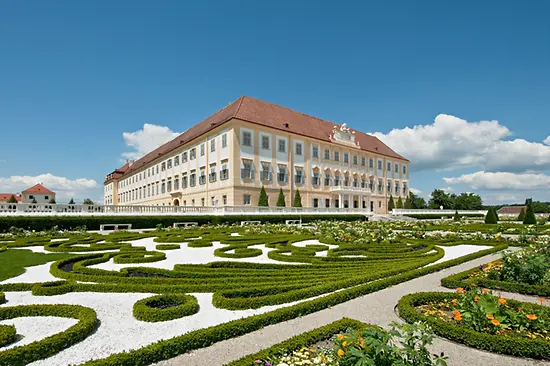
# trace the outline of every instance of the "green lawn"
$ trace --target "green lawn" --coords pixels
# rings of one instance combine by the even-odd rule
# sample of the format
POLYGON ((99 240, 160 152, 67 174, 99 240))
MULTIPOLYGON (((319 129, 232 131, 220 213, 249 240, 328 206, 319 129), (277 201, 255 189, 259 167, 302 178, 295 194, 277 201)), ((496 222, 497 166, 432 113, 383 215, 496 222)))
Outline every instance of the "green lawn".
POLYGON ((54 261, 71 257, 71 254, 61 253, 55 253, 49 254, 32 252, 31 250, 21 249, 10 249, 0 253, 0 281, 20 275, 25 272, 25 267, 39 265, 54 261))

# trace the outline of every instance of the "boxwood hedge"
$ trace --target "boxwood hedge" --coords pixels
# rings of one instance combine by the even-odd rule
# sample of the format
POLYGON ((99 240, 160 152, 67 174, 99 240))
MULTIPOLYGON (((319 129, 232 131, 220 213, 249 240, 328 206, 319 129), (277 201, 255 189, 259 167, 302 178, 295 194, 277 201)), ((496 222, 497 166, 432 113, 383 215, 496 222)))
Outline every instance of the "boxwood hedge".
MULTIPOLYGON (((407 295, 400 299, 397 306, 400 316, 408 322, 411 323, 419 321, 424 321, 429 324, 437 335, 462 344, 483 350, 515 356, 542 359, 550 359, 550 342, 540 338, 533 339, 512 335, 514 334, 504 336, 478 332, 465 327, 430 317, 426 317, 416 310, 417 306, 430 302, 439 302, 444 300, 457 298, 456 293, 421 292, 407 295)), ((525 309, 536 308, 543 311, 550 312, 549 308, 529 303, 522 303, 512 300, 508 300, 509 304, 515 306, 521 306, 525 309)))
POLYGON ((11 216, 3 217, 0 221, 0 233, 4 232, 8 232, 11 227, 16 227, 24 229, 37 231, 48 230, 55 226, 62 230, 66 229, 69 230, 79 227, 85 226, 88 230, 99 230, 101 224, 115 224, 119 223, 132 224, 133 229, 155 228, 159 224, 166 227, 171 226, 176 222, 180 222, 184 220, 196 222, 200 225, 209 224, 227 224, 238 223, 242 221, 260 221, 263 223, 285 223, 285 220, 302 220, 302 222, 309 222, 317 220, 363 221, 367 218, 363 215, 358 214, 342 215, 337 216, 328 214, 324 215, 292 214, 294 215, 238 215, 216 216, 211 215, 197 216, 185 216, 181 215, 167 216, 124 216, 122 215, 110 216, 11 216))
POLYGON ((155 248, 157 249, 155 250, 176 250, 181 248, 180 244, 157 244, 155 248))
POLYGON ((166 294, 149 297, 138 301, 133 305, 133 314, 136 319, 151 322, 157 322, 171 320, 195 314, 199 311, 199 306, 198 301, 195 296, 184 294, 166 294))
POLYGON ((38 341, 22 346, 11 348, 0 352, 0 366, 16 366, 25 365, 32 362, 49 357, 83 340, 95 331, 99 324, 95 311, 89 308, 77 305, 22 305, 11 307, 0 307, 0 320, 11 319, 21 317, 42 316, 50 316, 71 318, 78 319, 78 323, 70 327, 64 331, 38 341))
POLYGON ((3 347, 8 345, 16 341, 17 337, 16 330, 15 326, 11 325, 6 325, 0 324, 0 347, 3 347))

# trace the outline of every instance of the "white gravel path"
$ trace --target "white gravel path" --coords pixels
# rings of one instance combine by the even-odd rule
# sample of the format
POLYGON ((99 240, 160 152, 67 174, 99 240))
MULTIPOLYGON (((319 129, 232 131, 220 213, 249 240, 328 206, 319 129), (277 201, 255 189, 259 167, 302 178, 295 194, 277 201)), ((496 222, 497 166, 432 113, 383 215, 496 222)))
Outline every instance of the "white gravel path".
POLYGON ((18 318, 0 321, 0 324, 9 325, 15 325, 16 329, 18 335, 23 336, 21 339, 5 347, 0 347, 0 351, 18 346, 22 346, 48 337, 63 331, 76 324, 79 320, 70 318, 56 317, 21 317, 18 318))

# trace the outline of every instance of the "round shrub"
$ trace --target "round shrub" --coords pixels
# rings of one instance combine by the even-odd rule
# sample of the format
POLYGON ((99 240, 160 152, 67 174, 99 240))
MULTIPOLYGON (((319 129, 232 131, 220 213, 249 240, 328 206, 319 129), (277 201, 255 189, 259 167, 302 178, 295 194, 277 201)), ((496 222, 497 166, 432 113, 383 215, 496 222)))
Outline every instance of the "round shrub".
POLYGON ((136 319, 144 321, 153 322, 167 321, 195 314, 199 311, 199 306, 198 301, 195 296, 184 294, 167 294, 149 297, 138 301, 133 305, 133 314, 136 319))
POLYGON ((180 244, 157 244, 156 246, 156 250, 176 250, 181 248, 180 244))
POLYGON ((8 345, 16 341, 17 338, 15 326, 11 325, 4 325, 0 324, 0 347, 3 347, 8 345))

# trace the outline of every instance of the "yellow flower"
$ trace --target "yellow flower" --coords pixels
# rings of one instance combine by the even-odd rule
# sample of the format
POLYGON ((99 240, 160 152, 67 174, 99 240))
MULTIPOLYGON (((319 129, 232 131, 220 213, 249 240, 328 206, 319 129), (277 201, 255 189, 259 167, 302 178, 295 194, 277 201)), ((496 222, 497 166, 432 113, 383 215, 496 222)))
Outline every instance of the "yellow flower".
POLYGON ((344 353, 345 352, 341 349, 340 348, 337 352, 337 353, 339 357, 343 357, 344 353))
POLYGON ((344 341, 342 344, 342 345, 344 348, 347 347, 347 341, 344 341))
POLYGON ((338 341, 339 340, 343 339, 343 335, 342 334, 338 334, 337 337, 338 341))

